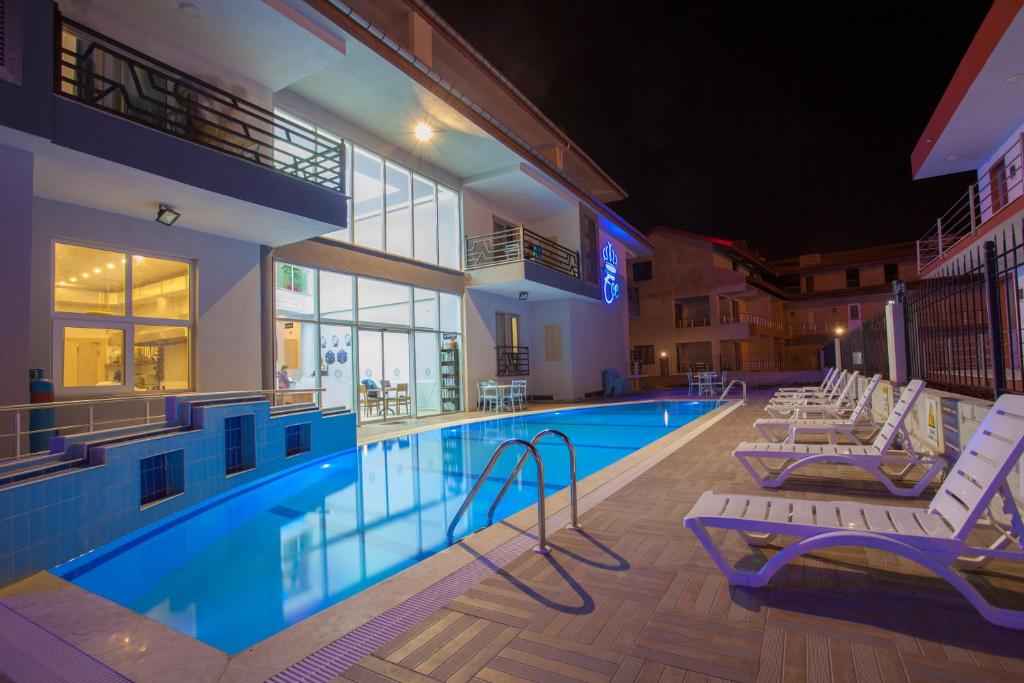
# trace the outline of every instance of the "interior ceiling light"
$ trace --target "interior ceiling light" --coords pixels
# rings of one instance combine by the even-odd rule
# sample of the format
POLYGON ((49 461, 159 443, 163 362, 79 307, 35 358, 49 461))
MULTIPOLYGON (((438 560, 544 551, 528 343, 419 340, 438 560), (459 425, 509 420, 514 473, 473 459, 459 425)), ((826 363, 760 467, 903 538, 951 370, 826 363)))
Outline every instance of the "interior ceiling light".
POLYGON ((169 207, 162 204, 159 207, 156 217, 156 221, 168 226, 172 225, 180 218, 180 214, 169 207))
POLYGON ((433 131, 427 123, 421 121, 415 125, 414 132, 415 136, 419 141, 424 142, 428 141, 433 136, 433 131))
POLYGON ((1015 84, 1019 83, 1024 82, 1024 73, 1018 73, 1011 76, 1006 79, 1006 83, 1011 84, 1015 84))
POLYGON ((184 2, 179 5, 180 12, 186 16, 194 19, 200 17, 200 8, 195 4, 188 2, 184 2))

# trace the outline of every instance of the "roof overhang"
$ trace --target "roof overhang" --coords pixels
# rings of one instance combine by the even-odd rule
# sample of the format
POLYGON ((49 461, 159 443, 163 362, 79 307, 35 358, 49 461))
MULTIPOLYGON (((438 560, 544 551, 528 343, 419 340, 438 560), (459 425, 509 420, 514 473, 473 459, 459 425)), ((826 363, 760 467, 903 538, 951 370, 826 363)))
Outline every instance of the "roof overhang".
POLYGON ((913 178, 918 179, 978 169, 1021 124, 1021 113, 1024 109, 1024 79, 1008 80, 1024 71, 1024 0, 996 0, 979 29, 914 149, 911 156, 913 178))

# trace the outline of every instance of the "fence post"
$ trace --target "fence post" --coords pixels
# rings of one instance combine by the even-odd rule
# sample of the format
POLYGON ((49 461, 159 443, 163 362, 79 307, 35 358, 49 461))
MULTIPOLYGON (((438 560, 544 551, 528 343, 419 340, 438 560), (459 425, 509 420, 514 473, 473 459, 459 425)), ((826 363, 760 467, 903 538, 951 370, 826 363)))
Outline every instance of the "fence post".
POLYGON ((968 188, 968 197, 970 210, 971 232, 973 234, 978 226, 975 202, 975 184, 972 183, 968 188))
POLYGON ((899 300, 887 302, 885 310, 886 337, 890 383, 901 385, 908 381, 904 307, 903 302, 899 300))
POLYGON ((943 248, 942 225, 942 219, 941 217, 937 219, 937 237, 938 253, 938 257, 941 258, 943 254, 943 248))
POLYGON ((993 366, 994 398, 998 398, 1005 389, 1005 366, 1003 356, 999 290, 999 276, 995 241, 989 240, 984 242, 984 255, 985 261, 984 272, 988 319, 988 325, 993 366))
POLYGON ((841 345, 841 340, 838 336, 834 340, 835 364, 836 370, 839 371, 843 370, 842 354, 841 345))

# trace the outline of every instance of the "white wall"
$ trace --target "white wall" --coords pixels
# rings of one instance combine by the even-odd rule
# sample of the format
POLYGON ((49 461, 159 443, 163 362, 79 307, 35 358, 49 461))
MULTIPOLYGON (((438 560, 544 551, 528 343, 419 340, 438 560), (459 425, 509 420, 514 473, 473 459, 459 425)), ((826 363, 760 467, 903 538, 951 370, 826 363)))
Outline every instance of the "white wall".
POLYGON ((18 404, 28 402, 28 383, 29 355, 30 344, 26 331, 30 318, 30 305, 24 292, 30 287, 32 266, 30 257, 31 251, 33 172, 33 156, 28 152, 0 146, 0 232, 3 236, 3 248, 0 254, 0 284, 7 296, 0 314, 0 324, 5 332, 0 367, 6 380, 0 391, 0 404, 18 404))
POLYGON ((990 183, 989 170, 999 159, 1003 157, 1007 172, 1006 182, 1008 191, 1008 195, 1003 205, 1021 196, 1024 191, 1024 184, 1021 180, 1021 175, 1024 171, 1022 161, 1024 156, 1021 144, 1021 137, 1024 132, 1024 123, 1012 135, 1007 138, 977 170, 978 184, 981 207, 981 220, 986 220, 993 215, 990 191, 990 183), (1010 176, 1011 166, 1014 171, 1014 175, 1010 176))
POLYGON ((196 350, 196 390, 209 391, 261 388, 261 332, 260 245, 220 237, 208 234, 39 198, 33 201, 31 313, 29 361, 32 367, 43 367, 52 378, 51 272, 52 242, 59 240, 189 259, 195 263, 197 290, 193 297, 196 304, 193 344, 196 350))

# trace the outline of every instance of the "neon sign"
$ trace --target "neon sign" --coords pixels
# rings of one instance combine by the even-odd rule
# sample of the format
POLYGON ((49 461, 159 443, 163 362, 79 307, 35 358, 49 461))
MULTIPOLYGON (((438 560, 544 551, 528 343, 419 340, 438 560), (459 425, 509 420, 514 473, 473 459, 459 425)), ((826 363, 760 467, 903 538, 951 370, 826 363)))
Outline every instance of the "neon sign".
POLYGON ((619 297, 620 291, 620 286, 617 281, 617 271, 619 263, 618 257, 611 243, 607 242, 602 250, 602 263, 604 275, 603 286, 603 299, 607 304, 611 304, 619 297))

